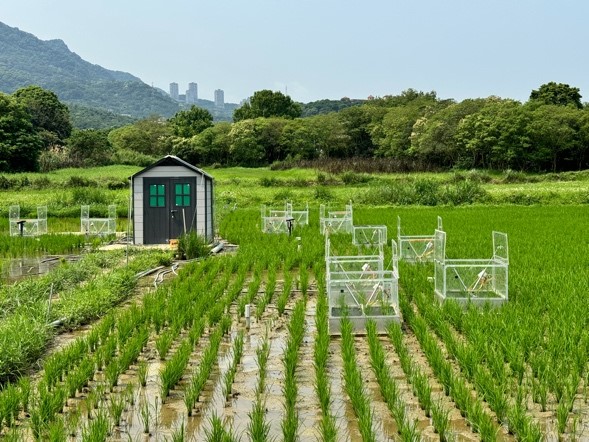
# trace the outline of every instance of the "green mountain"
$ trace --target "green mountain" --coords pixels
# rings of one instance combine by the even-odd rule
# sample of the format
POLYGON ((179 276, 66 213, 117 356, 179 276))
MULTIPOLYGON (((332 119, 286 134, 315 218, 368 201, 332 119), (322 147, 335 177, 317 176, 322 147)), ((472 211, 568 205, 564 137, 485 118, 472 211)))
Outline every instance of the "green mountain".
POLYGON ((65 43, 61 40, 42 41, 33 35, 12 27, 0 22, 0 91, 11 94, 17 89, 30 85, 37 85, 56 93, 60 100, 68 104, 75 104, 139 118, 155 114, 170 117, 179 110, 180 106, 165 93, 144 83, 138 78, 128 73, 110 70, 88 62, 69 50, 65 43))

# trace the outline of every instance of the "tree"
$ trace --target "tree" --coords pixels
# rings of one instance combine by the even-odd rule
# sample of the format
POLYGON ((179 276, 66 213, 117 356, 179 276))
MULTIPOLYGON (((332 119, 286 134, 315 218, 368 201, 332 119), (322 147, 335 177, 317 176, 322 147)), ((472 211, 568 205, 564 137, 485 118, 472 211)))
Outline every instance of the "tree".
POLYGON ((71 135, 72 128, 68 106, 60 102, 56 94, 50 91, 37 86, 29 86, 18 90, 13 94, 17 101, 25 107, 31 116, 31 121, 35 129, 39 132, 43 139, 45 147, 53 145, 63 145, 66 139, 71 135))
POLYGON ((258 144, 264 148, 266 161, 269 165, 275 161, 285 159, 286 154, 285 153, 284 148, 281 142, 282 132, 288 120, 281 118, 258 118, 254 120, 255 122, 255 131, 258 144))
POLYGON ((255 120, 251 119, 237 122, 233 124, 229 133, 230 143, 230 155, 232 164, 248 167, 259 167, 265 165, 265 150, 263 146, 259 144, 256 133, 255 120))
POLYGON ((572 87, 567 84, 551 82, 539 86, 541 87, 537 90, 533 90, 530 95, 530 100, 537 100, 545 104, 559 105, 562 106, 571 105, 579 109, 583 107, 581 100, 582 96, 581 96, 579 88, 572 87))
POLYGON ((170 153, 172 148, 170 139, 171 137, 171 131, 167 122, 155 116, 153 116, 124 127, 119 128, 109 131, 108 139, 115 150, 119 150, 129 149, 146 155, 159 156, 170 153))
POLYGON ((545 105, 533 110, 533 120, 528 124, 528 129, 533 148, 533 157, 538 168, 542 170, 550 170, 554 171, 566 169, 565 164, 574 161, 582 155, 579 145, 581 140, 578 127, 584 112, 573 108, 554 105, 545 105))
POLYGON ((296 118, 298 119, 289 120, 284 127, 282 133, 281 144, 288 158, 310 160, 315 159, 319 156, 318 135, 312 122, 313 118, 296 118))
POLYGON ((186 138, 190 138, 200 133, 207 128, 213 126, 213 117, 209 111, 207 110, 193 105, 189 110, 180 111, 175 114, 169 121, 173 134, 180 137, 186 138))
POLYGON ((346 158, 350 156, 352 149, 350 136, 337 114, 331 113, 332 114, 321 115, 311 118, 310 125, 315 136, 317 149, 320 157, 325 158, 346 158))
POLYGON ((478 112, 486 103, 486 99, 466 99, 459 103, 453 104, 419 120, 414 124, 411 136, 411 146, 408 153, 422 161, 436 166, 451 167, 457 163, 460 153, 455 139, 455 135, 459 124, 466 116, 478 112))
POLYGON ((279 92, 275 92, 268 90, 256 91, 248 101, 234 111, 233 118, 234 122, 255 118, 262 117, 268 118, 273 117, 282 117, 290 119, 300 117, 302 113, 301 106, 293 101, 290 97, 279 92))
POLYGON ((229 133, 231 130, 231 124, 227 122, 220 122, 206 129, 190 139, 178 138, 174 139, 173 153, 191 164, 198 165, 209 165, 217 163, 221 165, 227 165, 229 161, 229 154, 230 144, 229 133))
POLYGON ((0 171, 9 172, 32 171, 38 169, 38 158, 43 146, 43 141, 32 124, 30 115, 22 104, 13 97, 0 93, 0 171))
POLYGON ((466 168, 489 168, 498 169, 515 168, 524 169, 528 167, 530 142, 528 135, 527 126, 531 117, 528 109, 517 101, 495 97, 489 97, 485 105, 477 112, 465 116, 460 122, 455 134, 455 138, 459 155, 456 166, 466 168))
POLYGON ((349 152, 350 156, 357 157, 372 157, 375 146, 372 141, 369 128, 371 121, 369 108, 365 106, 348 107, 337 114, 350 139, 351 152, 349 152))
POLYGON ((88 167, 101 166, 109 164, 111 156, 113 152, 112 146, 108 140, 108 132, 103 130, 95 130, 91 129, 79 130, 75 129, 67 141, 67 145, 71 159, 77 164, 88 167))

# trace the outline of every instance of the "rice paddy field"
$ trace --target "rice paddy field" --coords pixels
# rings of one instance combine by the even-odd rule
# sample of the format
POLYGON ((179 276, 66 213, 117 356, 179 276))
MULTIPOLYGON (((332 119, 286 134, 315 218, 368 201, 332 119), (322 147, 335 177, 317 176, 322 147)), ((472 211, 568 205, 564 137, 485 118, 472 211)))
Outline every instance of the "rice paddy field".
MULTIPOLYGON (((440 215, 447 235, 447 258, 488 258, 492 254, 491 231, 504 231, 509 237, 509 301, 499 308, 461 306, 453 302, 438 303, 434 297, 433 264, 399 263, 399 301, 402 321, 379 333, 370 321, 362 334, 354 334, 348 318, 342 316, 339 336, 329 336, 324 254, 325 240, 319 231, 319 202, 310 201, 310 226, 296 228, 292 235, 262 233, 259 207, 253 204, 220 210, 219 236, 237 246, 237 250, 189 262, 175 262, 170 251, 83 251, 83 244, 51 240, 42 248, 26 247, 4 233, 0 241, 7 244, 4 258, 43 253, 80 253, 76 262, 64 261, 44 275, 0 284, 0 439, 8 441, 390 441, 492 441, 589 440, 589 206, 585 204, 551 205, 487 205, 423 207, 354 205, 354 225, 387 225, 389 240, 396 237, 397 216, 401 217, 404 234, 432 234, 440 215)), ((349 235, 333 235, 334 244, 350 243, 349 235)), ((391 260, 391 249, 386 246, 385 261, 391 260)))

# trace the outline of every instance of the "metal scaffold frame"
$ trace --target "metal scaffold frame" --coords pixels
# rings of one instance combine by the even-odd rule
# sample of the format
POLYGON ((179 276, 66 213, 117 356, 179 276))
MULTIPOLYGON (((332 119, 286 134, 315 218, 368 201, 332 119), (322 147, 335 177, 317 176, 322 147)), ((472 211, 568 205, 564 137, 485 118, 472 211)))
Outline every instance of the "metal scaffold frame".
POLYGON ((320 230, 321 234, 332 233, 352 233, 353 225, 353 213, 352 204, 348 203, 343 211, 335 211, 327 210, 325 205, 321 204, 320 207, 320 230))
MULTIPOLYGON (((428 262, 434 262, 435 234, 429 235, 402 235, 401 220, 399 216, 397 218, 397 238, 399 246, 399 256, 400 260, 413 263, 428 262)), ((442 231, 442 219, 439 215, 437 218, 437 229, 442 231)))
POLYGON ((107 235, 116 233, 116 205, 108 205, 108 218, 90 218, 90 205, 81 205, 81 233, 88 235, 107 235))
POLYGON ((448 259, 445 254, 446 240, 446 233, 440 229, 435 231, 435 253, 434 262, 435 274, 434 278, 435 286, 435 294, 438 300, 442 302, 448 299, 453 299, 462 304, 471 303, 478 305, 490 304, 495 306, 500 305, 508 301, 508 278, 509 262, 508 241, 507 234, 500 232, 492 231, 493 253, 491 259, 448 259))
POLYGON ((291 202, 286 202, 284 210, 269 209, 264 205, 262 205, 261 210, 262 232, 267 233, 290 233, 294 227, 301 225, 308 225, 309 221, 309 213, 308 202, 305 209, 301 210, 294 210, 291 202))
POLYGON ((391 269, 384 269, 384 244, 372 244, 371 246, 377 249, 377 253, 370 255, 336 255, 332 253, 330 240, 328 235, 325 241, 326 283, 329 305, 329 330, 331 335, 337 335, 341 334, 340 323, 342 316, 347 315, 353 326, 355 333, 362 334, 366 332, 366 324, 370 319, 376 322, 378 333, 386 333, 386 326, 392 322, 400 322, 400 314, 398 300, 398 271, 397 246, 395 240, 391 241, 392 250, 391 269))
POLYGON ((20 205, 13 205, 9 207, 9 228, 11 236, 35 236, 42 235, 47 233, 47 206, 37 206, 37 218, 24 219, 20 217, 20 205))

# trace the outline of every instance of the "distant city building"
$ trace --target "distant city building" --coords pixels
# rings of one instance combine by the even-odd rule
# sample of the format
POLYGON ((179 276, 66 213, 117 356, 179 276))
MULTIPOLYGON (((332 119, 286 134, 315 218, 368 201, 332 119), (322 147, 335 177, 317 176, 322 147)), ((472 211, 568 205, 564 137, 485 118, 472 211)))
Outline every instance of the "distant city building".
POLYGON ((188 84, 188 89, 186 92, 186 103, 191 104, 195 104, 198 98, 198 87, 197 83, 192 82, 188 84))
POLYGON ((185 94, 181 94, 179 95, 178 96, 178 101, 181 102, 186 102, 186 96, 185 94))
POLYGON ((169 93, 171 98, 177 101, 179 100, 179 92, 178 83, 173 82, 169 84, 170 91, 169 93))
POLYGON ((224 107, 224 91, 220 89, 218 89, 214 91, 214 100, 215 106, 220 107, 224 107))

